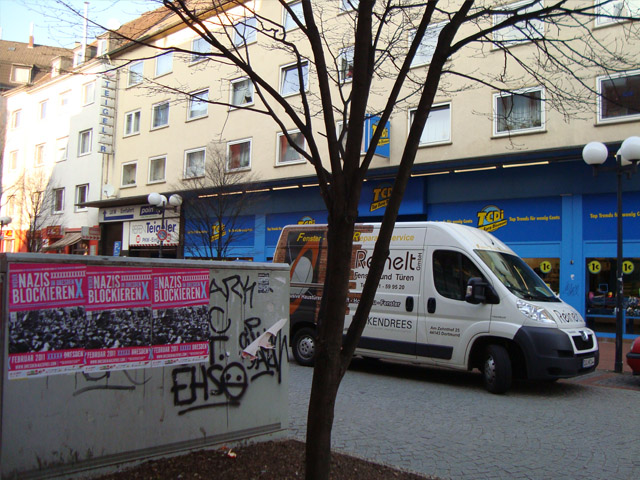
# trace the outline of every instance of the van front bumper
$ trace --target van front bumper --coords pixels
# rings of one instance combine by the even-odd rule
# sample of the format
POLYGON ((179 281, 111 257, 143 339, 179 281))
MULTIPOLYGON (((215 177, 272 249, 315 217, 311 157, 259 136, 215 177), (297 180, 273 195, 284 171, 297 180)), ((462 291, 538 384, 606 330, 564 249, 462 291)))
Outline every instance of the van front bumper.
POLYGON ((587 340, 582 339, 579 335, 570 335, 563 331, 555 328, 521 327, 513 339, 519 345, 525 358, 527 378, 534 380, 548 380, 573 377, 593 372, 599 364, 599 352, 595 335, 590 329, 577 329, 575 330, 588 332, 587 340))

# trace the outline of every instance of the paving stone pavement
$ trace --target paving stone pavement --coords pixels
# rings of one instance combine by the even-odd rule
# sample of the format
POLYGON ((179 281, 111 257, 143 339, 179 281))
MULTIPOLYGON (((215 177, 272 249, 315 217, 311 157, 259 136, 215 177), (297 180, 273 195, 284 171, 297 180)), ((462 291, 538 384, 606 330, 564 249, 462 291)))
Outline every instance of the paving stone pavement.
MULTIPOLYGON (((638 480, 640 476, 640 377, 598 371, 584 377, 552 383, 516 382, 507 395, 491 395, 484 390, 479 373, 454 372, 382 362, 355 361, 341 385, 337 400, 331 446, 336 450, 429 475, 452 479, 619 480, 638 480)), ((311 385, 312 369, 298 366, 293 360, 290 364, 289 421, 291 437, 305 440, 308 401, 311 385)))

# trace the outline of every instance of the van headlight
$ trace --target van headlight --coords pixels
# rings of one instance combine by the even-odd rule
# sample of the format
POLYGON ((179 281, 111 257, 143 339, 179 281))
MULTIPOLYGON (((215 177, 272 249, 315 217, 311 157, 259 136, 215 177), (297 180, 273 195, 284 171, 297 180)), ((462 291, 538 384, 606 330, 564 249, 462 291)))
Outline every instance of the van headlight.
POLYGON ((545 309, 523 301, 518 299, 517 303, 517 307, 520 312, 528 318, 532 320, 540 323, 549 324, 556 324, 549 312, 545 309))

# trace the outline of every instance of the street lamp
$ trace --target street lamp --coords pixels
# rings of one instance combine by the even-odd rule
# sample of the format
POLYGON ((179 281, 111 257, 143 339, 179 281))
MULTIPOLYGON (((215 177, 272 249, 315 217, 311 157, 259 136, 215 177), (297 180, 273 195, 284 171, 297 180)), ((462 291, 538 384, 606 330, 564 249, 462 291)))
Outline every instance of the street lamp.
POLYGON ((615 157, 616 166, 607 168, 600 167, 606 160, 609 155, 607 147, 599 142, 590 142, 583 148, 582 155, 585 162, 593 167, 595 176, 600 171, 614 171, 617 176, 617 256, 616 279, 616 329, 614 371, 621 374, 623 368, 622 359, 623 313, 623 274, 622 270, 623 254, 622 194, 622 177, 625 173, 629 179, 631 174, 636 172, 636 164, 640 159, 640 137, 635 136, 625 139, 615 157))
POLYGON ((159 258, 162 258, 163 242, 169 236, 165 228, 165 209, 171 208, 175 211, 182 203, 182 198, 180 195, 176 194, 171 195, 167 201, 167 196, 154 192, 148 195, 148 203, 161 210, 161 228, 157 233, 159 241, 159 258), (167 204, 171 206, 169 208, 167 204))
POLYGON ((2 247, 2 251, 4 251, 4 236, 3 229, 4 231, 4 226, 7 225, 12 222, 12 218, 8 216, 0 216, 0 238, 3 242, 2 247))

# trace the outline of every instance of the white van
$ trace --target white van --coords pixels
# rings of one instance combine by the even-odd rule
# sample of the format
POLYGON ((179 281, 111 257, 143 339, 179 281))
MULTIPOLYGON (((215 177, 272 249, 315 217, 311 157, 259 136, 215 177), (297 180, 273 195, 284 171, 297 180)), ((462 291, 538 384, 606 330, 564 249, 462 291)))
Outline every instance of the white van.
MULTIPOLYGON (((369 317, 356 353, 365 357, 399 360, 414 363, 466 370, 477 368, 483 372, 485 386, 491 393, 502 393, 510 388, 512 377, 551 381, 592 372, 598 364, 599 354, 596 336, 576 310, 558 298, 535 272, 505 244, 486 231, 457 224, 437 222, 396 223, 390 247, 390 252, 369 317)), ((326 268, 326 225, 294 225, 283 228, 273 261, 291 264, 290 340, 294 356, 299 364, 309 365, 313 362, 315 329, 326 268)), ((380 224, 358 224, 354 236, 353 267, 345 330, 349 325, 365 281, 380 224)))

